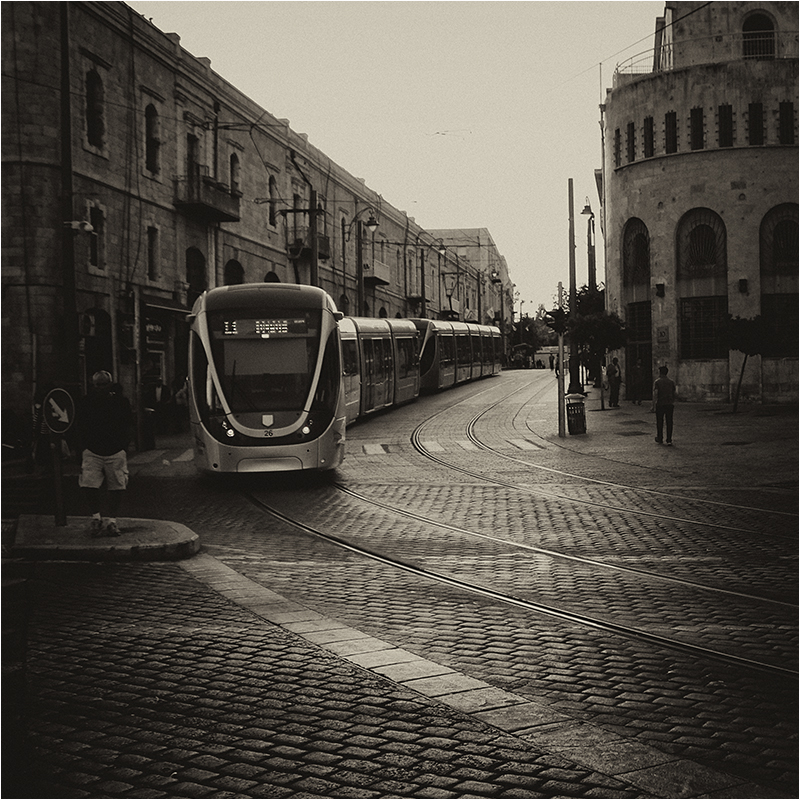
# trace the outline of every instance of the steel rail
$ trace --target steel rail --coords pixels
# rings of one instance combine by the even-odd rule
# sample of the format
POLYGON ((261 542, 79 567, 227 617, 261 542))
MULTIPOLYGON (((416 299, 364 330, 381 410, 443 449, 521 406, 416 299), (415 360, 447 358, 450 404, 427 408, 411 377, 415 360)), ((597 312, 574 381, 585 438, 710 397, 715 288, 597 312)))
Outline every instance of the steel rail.
POLYGON ((774 676, 795 679, 799 673, 795 670, 672 639, 667 637, 530 601, 482 587, 384 555, 376 551, 355 545, 333 534, 327 533, 292 518, 249 493, 243 494, 253 505, 285 523, 343 549, 420 577, 424 577, 449 586, 536 613, 540 613, 586 627, 615 634, 638 641, 643 641, 686 654, 702 657, 732 666, 748 668, 774 676))

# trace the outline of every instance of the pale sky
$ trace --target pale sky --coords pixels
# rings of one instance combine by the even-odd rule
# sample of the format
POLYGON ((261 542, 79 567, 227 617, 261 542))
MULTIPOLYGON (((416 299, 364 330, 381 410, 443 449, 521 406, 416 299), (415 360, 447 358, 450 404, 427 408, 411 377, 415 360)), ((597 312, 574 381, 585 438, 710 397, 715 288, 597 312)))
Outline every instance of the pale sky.
MULTIPOLYGON (((540 303, 552 309, 559 281, 569 285, 569 178, 573 178, 577 286, 587 283, 587 217, 580 215, 587 197, 599 218, 599 203, 593 170, 601 168, 600 104, 618 63, 652 48, 656 17, 664 13, 664 2, 559 0, 464 2, 257 0, 135 0, 128 4, 165 32, 179 33, 182 46, 195 56, 211 58, 212 69, 274 116, 289 119, 292 130, 308 135, 310 143, 352 175, 361 178, 388 203, 412 216, 424 229, 488 227, 524 303, 523 313, 533 314, 540 303)), ((604 281, 603 247, 598 224, 597 281, 604 281)))

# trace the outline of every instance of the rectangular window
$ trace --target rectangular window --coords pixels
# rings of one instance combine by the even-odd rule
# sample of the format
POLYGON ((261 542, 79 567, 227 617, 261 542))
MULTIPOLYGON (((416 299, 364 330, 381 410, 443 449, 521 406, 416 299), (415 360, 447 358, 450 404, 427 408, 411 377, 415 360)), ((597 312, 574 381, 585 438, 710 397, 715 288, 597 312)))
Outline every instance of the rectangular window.
POLYGON ((772 357, 798 357, 798 343, 800 335, 800 326, 798 318, 798 294, 766 294, 761 296, 761 317, 765 326, 765 339, 762 355, 772 357))
POLYGON ((760 103, 749 103, 748 126, 748 143, 752 146, 762 145, 765 143, 764 134, 763 105, 760 103))
POLYGON ((655 148, 655 136, 654 121, 653 117, 649 116, 644 119, 644 157, 649 158, 654 156, 655 148))
POLYGON ((733 131, 733 119, 732 106, 729 104, 719 105, 718 114, 719 123, 718 140, 719 148, 732 147, 734 142, 733 131))
POLYGON ((665 153, 676 153, 678 150, 677 123, 677 116, 676 112, 668 112, 665 116, 665 153))
POLYGON ((781 102, 779 108, 779 140, 781 145, 795 145, 794 120, 794 104, 791 102, 781 102))
POLYGON ((722 296, 684 298, 680 299, 680 358, 685 359, 722 359, 728 357, 728 347, 726 337, 727 307, 727 297, 722 296))
POLYGON ((696 107, 691 109, 690 116, 690 141, 691 151, 700 150, 704 149, 704 111, 702 107, 696 107))
POLYGON ((627 313, 626 326, 629 342, 648 342, 652 340, 651 325, 651 301, 641 301, 643 302, 629 303, 627 307, 627 313))
POLYGON ((98 269, 104 269, 104 260, 103 256, 104 240, 104 215, 102 209, 92 206, 89 213, 92 230, 89 235, 89 264, 98 269))
POLYGON ((627 162, 630 163, 635 161, 635 125, 633 122, 629 122, 627 126, 627 162))
POLYGON ((158 236, 159 232, 156 227, 150 226, 147 229, 147 264, 148 280, 155 281, 158 276, 158 236))
POLYGON ((615 167, 621 167, 621 132, 619 128, 615 129, 614 142, 614 153, 615 167))

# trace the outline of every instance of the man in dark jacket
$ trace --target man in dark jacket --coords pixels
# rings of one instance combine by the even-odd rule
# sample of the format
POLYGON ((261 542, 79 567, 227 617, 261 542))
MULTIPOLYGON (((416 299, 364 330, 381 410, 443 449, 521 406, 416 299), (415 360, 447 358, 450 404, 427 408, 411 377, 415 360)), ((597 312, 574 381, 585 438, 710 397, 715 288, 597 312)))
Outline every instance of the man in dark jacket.
POLYGON ((92 515, 89 529, 92 536, 118 536, 120 532, 117 523, 117 516, 128 481, 128 473, 126 449, 130 441, 132 426, 132 413, 129 401, 124 397, 118 384, 114 384, 111 375, 104 370, 93 374, 91 391, 79 402, 77 413, 78 444, 82 452, 82 462, 79 483, 86 495, 92 515), (104 481, 108 492, 109 514, 104 528, 101 512, 102 500, 101 491, 104 481))

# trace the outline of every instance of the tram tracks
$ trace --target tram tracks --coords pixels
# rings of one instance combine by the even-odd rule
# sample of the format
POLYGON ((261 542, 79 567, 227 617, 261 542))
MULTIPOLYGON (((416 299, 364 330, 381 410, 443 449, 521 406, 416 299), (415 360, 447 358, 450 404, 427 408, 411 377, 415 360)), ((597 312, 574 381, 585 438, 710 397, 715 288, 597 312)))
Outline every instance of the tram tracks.
MULTIPOLYGON (((586 628, 605 632, 661 648, 706 659, 729 666, 753 670, 778 678, 794 679, 798 674, 796 670, 779 664, 739 655, 623 624, 591 615, 523 598, 509 592, 501 591, 431 569, 356 542, 351 538, 303 521, 296 512, 288 513, 273 503, 264 500, 248 492, 245 497, 253 505, 281 522, 348 552, 380 563, 386 566, 475 595, 536 614, 541 614, 586 628)), ((394 514, 401 513, 437 527, 454 528, 379 503, 344 487, 335 487, 361 502, 380 507, 394 514)))
MULTIPOLYGON (((326 491, 358 503, 361 511, 329 496, 325 499, 343 515, 379 513, 405 519, 441 533, 422 534, 419 541, 440 540, 436 546, 425 545, 416 553, 408 542, 381 541, 376 547, 374 538, 351 535, 346 527, 321 525, 315 517, 250 496, 251 502, 283 521, 335 545, 417 575, 528 610, 665 647, 779 675, 797 675, 791 655, 782 641, 779 650, 771 653, 769 644, 758 651, 769 656, 752 657, 752 652, 738 647, 735 635, 728 647, 721 632, 730 630, 741 638, 747 627, 770 629, 773 643, 793 627, 797 604, 728 585, 714 585, 670 571, 659 571, 609 561, 600 556, 565 552, 447 521, 441 514, 416 513, 401 503, 388 501, 380 493, 359 491, 340 482, 327 485, 326 491), (611 573, 626 577, 627 587, 619 596, 624 599, 634 596, 637 607, 646 609, 653 596, 662 607, 673 586, 690 614, 695 610, 687 599, 702 596, 702 608, 709 610, 709 628, 715 629, 709 643, 703 643, 697 630, 687 639, 677 613, 671 611, 653 623, 654 614, 642 614, 643 625, 639 625, 635 613, 623 613, 621 621, 615 618, 613 601, 604 608, 593 603, 587 613, 582 613, 580 598, 572 597, 570 603, 553 602, 555 592, 538 598, 529 585, 521 592, 516 577, 510 579, 511 587, 499 592, 490 576, 487 580, 485 563, 497 555, 517 565, 507 575, 530 572, 524 558, 547 559, 537 574, 554 569, 546 564, 570 564, 582 574, 580 580, 611 573), (467 551, 480 554, 475 564, 478 580, 464 579, 462 564, 450 563, 446 552, 464 552, 463 545, 442 536, 443 532, 485 543, 467 551), (663 593, 648 587, 656 584, 668 587, 663 593), (728 613, 728 606, 736 606, 738 617, 728 613), (684 638, 663 633, 679 630, 684 638)), ((424 446, 425 428, 442 415, 442 410, 418 425, 411 438, 416 451, 438 467, 456 471, 481 483, 489 483, 508 493, 520 493, 559 503, 570 503, 589 509, 664 525, 694 526, 714 530, 728 536, 742 536, 748 528, 595 501, 488 475, 483 471, 454 464, 424 446)), ((483 416, 518 392, 512 392, 469 417, 465 427, 470 441, 492 456, 535 469, 536 465, 503 453, 482 441, 476 429, 483 416)), ((607 576, 603 584, 613 595, 618 589, 607 576)), ((574 481, 591 479, 560 471, 574 481)), ((474 404, 475 393, 468 399, 474 404)))

